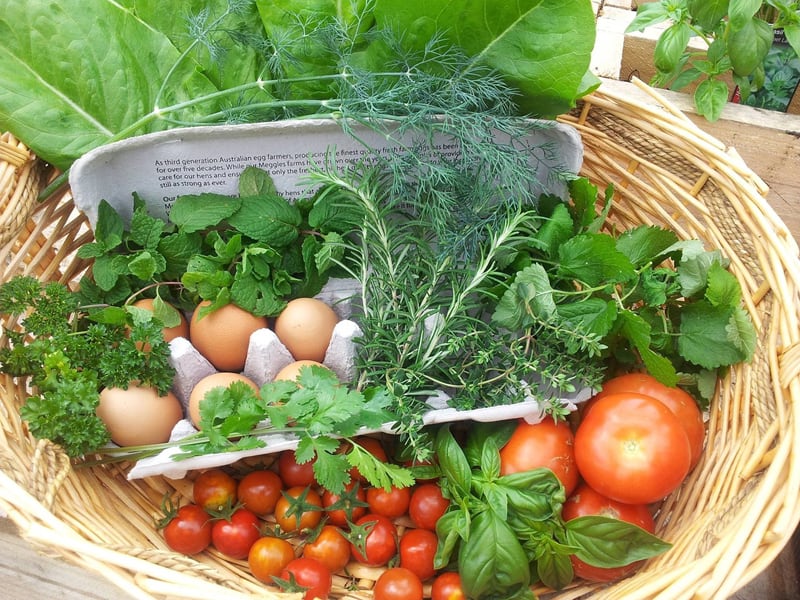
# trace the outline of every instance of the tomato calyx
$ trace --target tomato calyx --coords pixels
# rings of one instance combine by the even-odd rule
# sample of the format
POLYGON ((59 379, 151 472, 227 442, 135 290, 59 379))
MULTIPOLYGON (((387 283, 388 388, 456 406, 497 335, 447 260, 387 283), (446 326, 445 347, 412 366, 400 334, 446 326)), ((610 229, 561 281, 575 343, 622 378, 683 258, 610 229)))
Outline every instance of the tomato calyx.
POLYGON ((272 576, 273 582, 279 587, 282 592, 291 593, 303 593, 309 590, 311 586, 304 586, 297 582, 295 574, 291 572, 286 573, 287 579, 279 576, 272 576))
POLYGON ((357 550, 361 556, 366 556, 367 552, 366 553, 367 538, 376 526, 378 522, 377 520, 369 520, 359 524, 350 522, 349 530, 344 534, 346 538, 357 550))
POLYGON ((365 501, 360 499, 363 495, 363 491, 358 480, 351 486, 345 486, 345 490, 335 496, 335 500, 325 507, 325 512, 332 512, 341 510, 345 514, 347 523, 355 520, 359 508, 366 508, 370 505, 365 501))
POLYGON ((308 513, 317 512, 321 512, 324 510, 319 504, 308 500, 308 496, 311 491, 311 487, 305 487, 298 495, 294 496, 286 491, 282 491, 281 493, 288 503, 288 507, 285 512, 285 516, 288 518, 294 517, 299 524, 303 515, 308 513))
POLYGON ((178 515, 178 511, 180 507, 180 503, 175 501, 168 493, 165 493, 161 503, 162 518, 156 519, 156 530, 162 530, 168 526, 178 515))
POLYGON ((229 497, 224 504, 214 508, 205 508, 206 511, 214 521, 223 520, 230 522, 234 513, 238 510, 245 507, 242 502, 236 501, 229 497))

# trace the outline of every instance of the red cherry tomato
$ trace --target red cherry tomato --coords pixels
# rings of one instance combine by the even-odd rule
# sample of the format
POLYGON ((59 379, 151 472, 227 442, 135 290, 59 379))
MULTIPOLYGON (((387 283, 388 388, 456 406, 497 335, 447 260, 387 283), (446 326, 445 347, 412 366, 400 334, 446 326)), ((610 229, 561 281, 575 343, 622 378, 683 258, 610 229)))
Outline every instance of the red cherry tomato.
POLYGON ((281 478, 287 488, 299 486, 307 486, 316 485, 316 479, 313 471, 314 467, 315 459, 302 463, 297 462, 294 450, 285 450, 280 453, 278 459, 278 471, 281 478))
POLYGON ((702 414, 695 399, 681 388, 666 386, 650 375, 645 373, 631 373, 612 378, 604 383, 601 390, 587 405, 585 410, 590 410, 591 406, 597 399, 614 393, 634 392, 643 394, 654 398, 665 404, 678 418, 684 426, 691 446, 692 455, 690 470, 699 462, 703 451, 705 436, 705 426, 702 414))
POLYGON ((396 487, 392 486, 388 491, 383 488, 369 488, 366 492, 366 500, 369 506, 370 512, 392 518, 396 518, 404 515, 407 511, 409 506, 411 495, 411 487, 396 487))
POLYGON ((231 475, 220 469, 210 469, 199 474, 193 484, 193 497, 194 503, 210 511, 220 511, 227 507, 232 507, 237 501, 237 482, 231 475))
POLYGON ((357 520, 367 512, 366 492, 358 481, 352 481, 346 485, 343 493, 339 494, 334 494, 328 490, 324 490, 322 496, 322 501, 329 523, 344 528, 349 527, 349 523, 357 520))
POLYGON ((551 469, 561 482, 568 496, 578 484, 579 476, 574 453, 574 437, 569 424, 564 421, 555 422, 551 417, 547 417, 539 423, 530 424, 521 419, 508 442, 500 449, 501 473, 503 475, 545 467, 551 469))
POLYGON ((323 564, 313 558, 301 557, 292 560, 283 570, 279 578, 289 582, 293 581, 298 585, 305 589, 304 600, 327 600, 332 587, 332 574, 323 564))
POLYGON ((294 547, 285 539, 272 536, 265 536, 256 540, 251 547, 248 556, 248 564, 251 572, 256 579, 265 583, 274 584, 273 577, 279 576, 283 570, 295 557, 294 547))
POLYGON ((303 547, 303 556, 316 559, 328 568, 333 574, 339 571, 349 563, 351 556, 350 544, 341 529, 333 525, 324 525, 314 539, 306 543, 303 547))
POLYGON ((583 418, 575 433, 575 455, 579 471, 588 485, 605 496, 629 504, 648 504, 663 499, 680 485, 688 473, 691 457, 691 449, 683 426, 675 415, 663 404, 657 400, 640 394, 621 393, 607 396, 598 400, 583 418))
POLYGON ((229 519, 220 519, 213 524, 212 531, 212 543, 218 551, 229 558, 238 559, 246 559, 252 546, 261 536, 259 519, 251 510, 240 508, 233 512, 229 519))
POLYGON ((397 528, 389 518, 383 516, 368 513, 359 519, 351 530, 349 537, 351 545, 352 556, 358 561, 369 566, 384 566, 397 554, 397 528))
POLYGON ((434 581, 431 588, 431 600, 465 600, 465 596, 462 588, 460 575, 456 572, 444 572, 437 577, 434 581))
POLYGON ((421 581, 417 575, 412 571, 401 567, 395 567, 386 570, 380 575, 375 584, 373 591, 373 596, 375 600, 422 600, 423 596, 423 586, 421 581))
MULTIPOLYGON (((567 499, 562 511, 563 519, 567 521, 583 516, 596 515, 619 519, 634 524, 651 533, 655 532, 655 523, 647 505, 640 504, 636 505, 622 503, 603 496, 584 483, 578 486, 575 492, 567 499)), ((632 573, 642 565, 645 561, 638 561, 622 567, 610 568, 594 567, 573 556, 570 557, 576 576, 595 582, 608 582, 617 580, 632 573)))
POLYGON ((435 574, 434 561, 438 545, 438 535, 429 529, 418 529, 410 528, 401 536, 399 544, 400 566, 408 569, 415 573, 422 581, 432 578, 435 574))
POLYGON ((283 482, 276 472, 268 470, 256 470, 247 474, 239 481, 237 489, 237 496, 242 505, 262 517, 272 513, 283 489, 283 482))
POLYGON ((274 515, 276 521, 284 532, 293 532, 316 527, 322 519, 322 501, 318 492, 309 487, 296 486, 284 491, 276 504, 274 515))
POLYGON ((164 528, 163 533, 167 545, 174 551, 189 555, 196 554, 206 549, 211 544, 212 521, 210 515, 201 507, 195 504, 188 504, 179 508, 164 528))
POLYGON ((444 497, 438 484, 434 483, 423 483, 415 488, 412 493, 408 511, 409 516, 416 527, 425 529, 434 530, 439 519, 447 510, 450 504, 449 500, 444 497))

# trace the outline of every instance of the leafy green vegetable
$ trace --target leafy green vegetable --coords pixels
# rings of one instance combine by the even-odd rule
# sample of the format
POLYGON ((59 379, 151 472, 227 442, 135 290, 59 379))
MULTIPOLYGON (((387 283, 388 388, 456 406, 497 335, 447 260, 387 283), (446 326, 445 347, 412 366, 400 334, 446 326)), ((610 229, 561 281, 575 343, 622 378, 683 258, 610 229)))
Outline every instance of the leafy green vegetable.
POLYGON ((95 413, 101 389, 105 387, 127 388, 133 378, 164 393, 171 388, 174 372, 169 362, 169 349, 161 333, 163 323, 146 310, 114 307, 88 312, 80 306, 78 297, 65 286, 56 282, 44 284, 32 277, 18 276, 0 286, 0 313, 7 321, 25 314, 22 327, 3 324, 8 344, 0 349, 0 370, 16 377, 29 377, 35 391, 21 408, 21 418, 27 422, 32 434, 41 439, 49 439, 62 446, 69 456, 75 457, 96 451, 110 440, 107 429, 95 413))

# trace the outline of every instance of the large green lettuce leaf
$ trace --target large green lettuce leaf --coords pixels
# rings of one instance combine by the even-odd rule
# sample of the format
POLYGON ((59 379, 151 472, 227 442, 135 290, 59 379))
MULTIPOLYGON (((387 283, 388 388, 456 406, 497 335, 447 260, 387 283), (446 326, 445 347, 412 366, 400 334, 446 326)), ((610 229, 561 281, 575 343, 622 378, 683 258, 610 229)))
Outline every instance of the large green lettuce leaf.
POLYGON ((573 106, 575 98, 589 91, 599 83, 588 71, 595 40, 594 15, 590 0, 521 0, 500 3, 496 0, 376 0, 375 16, 379 26, 391 26, 405 33, 410 44, 421 48, 434 32, 441 31, 450 42, 462 48, 478 62, 489 66, 501 73, 520 93, 519 104, 523 110, 537 116, 550 117, 563 113, 573 106))
MULTIPOLYGON (((157 99, 158 89, 181 54, 167 37, 136 17, 122 6, 109 0, 0 0, 0 129, 12 131, 44 159, 63 169, 86 151, 110 141, 155 109, 157 101, 161 106, 184 101, 196 95, 209 93, 217 88, 197 70, 192 61, 183 61, 171 76, 171 84, 161 98, 157 99)), ((154 119, 145 126, 129 133, 138 133, 168 127, 162 120, 154 119)), ((190 119, 194 116, 190 110, 181 117, 190 119)))

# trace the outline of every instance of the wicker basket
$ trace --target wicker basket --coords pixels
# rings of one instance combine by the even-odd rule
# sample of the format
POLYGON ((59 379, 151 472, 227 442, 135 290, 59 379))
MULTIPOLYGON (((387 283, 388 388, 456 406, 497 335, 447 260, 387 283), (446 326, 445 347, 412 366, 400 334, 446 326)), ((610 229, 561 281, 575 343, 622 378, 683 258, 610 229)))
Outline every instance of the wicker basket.
MULTIPOLYGON (((580 586, 556 593, 538 590, 555 598, 726 598, 757 575, 780 553, 800 520, 800 378, 800 264, 796 242, 762 197, 767 189, 742 161, 647 88, 661 106, 653 109, 600 89, 562 119, 578 128, 585 142, 584 174, 600 187, 614 183, 618 200, 611 219, 624 228, 645 222, 666 225, 685 238, 698 238, 726 253, 744 291, 745 304, 759 331, 759 345, 752 363, 738 366, 719 385, 710 414, 705 455, 684 486, 666 500, 658 516, 657 533, 675 546, 631 578, 606 587, 580 586)), ((269 590, 250 576, 245 563, 227 560, 208 551, 193 560, 169 552, 152 524, 165 492, 190 493, 190 482, 155 478, 128 482, 122 466, 73 470, 65 456, 54 446, 31 439, 16 413, 25 391, 4 377, 0 410, 0 505, 32 544, 99 573, 137 598, 296 598, 269 590)), ((92 238, 84 218, 73 209, 68 191, 40 205, 34 200, 45 180, 37 160, 12 138, 5 136, 0 144, 0 200, 4 246, 0 250, 2 281, 24 272, 48 280, 75 281, 87 266, 75 257, 76 248, 92 238)), ((367 569, 336 580, 336 598, 368 598, 376 573, 367 569)))

